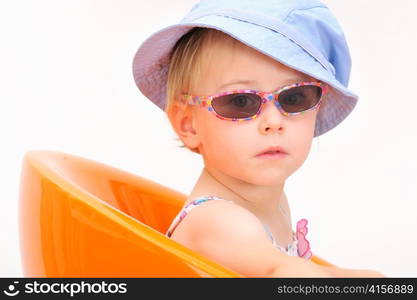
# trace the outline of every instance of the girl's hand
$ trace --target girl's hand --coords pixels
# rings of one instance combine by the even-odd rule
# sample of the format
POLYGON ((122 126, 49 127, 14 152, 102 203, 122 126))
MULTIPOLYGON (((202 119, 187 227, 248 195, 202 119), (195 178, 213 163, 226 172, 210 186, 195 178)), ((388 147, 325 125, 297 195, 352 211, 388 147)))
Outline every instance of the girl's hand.
POLYGON ((377 277, 382 278, 380 277, 386 278, 386 276, 385 276, 381 273, 376 271, 370 270, 359 270, 361 275, 364 275, 361 277, 373 277, 371 278, 377 277))
POLYGON ((321 268, 330 273, 334 276, 331 277, 356 277, 373 278, 377 277, 378 278, 384 277, 385 278, 386 276, 379 272, 371 270, 361 269, 351 269, 341 268, 334 266, 322 266, 321 268))
POLYGON ((289 277, 316 278, 323 277, 327 278, 332 277, 337 277, 332 272, 327 269, 323 268, 319 265, 303 258, 293 257, 288 256, 284 263, 277 267, 272 274, 270 274, 266 277, 289 277))

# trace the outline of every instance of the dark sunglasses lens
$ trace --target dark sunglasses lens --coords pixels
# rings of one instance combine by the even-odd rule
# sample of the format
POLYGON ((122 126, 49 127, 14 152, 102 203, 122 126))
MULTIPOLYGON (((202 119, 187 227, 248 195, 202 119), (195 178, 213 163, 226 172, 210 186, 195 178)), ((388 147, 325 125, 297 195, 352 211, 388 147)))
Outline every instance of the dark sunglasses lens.
POLYGON ((286 112, 291 113, 301 112, 309 109, 315 106, 319 101, 322 95, 322 88, 318 86, 310 85, 305 85, 291 88, 287 90, 281 92, 278 99, 279 103, 286 112))
POLYGON ((257 113, 263 100, 258 95, 249 93, 237 93, 235 94, 225 95, 216 98, 212 100, 212 104, 213 108, 217 114, 226 118, 232 118, 241 119, 251 117, 257 113))

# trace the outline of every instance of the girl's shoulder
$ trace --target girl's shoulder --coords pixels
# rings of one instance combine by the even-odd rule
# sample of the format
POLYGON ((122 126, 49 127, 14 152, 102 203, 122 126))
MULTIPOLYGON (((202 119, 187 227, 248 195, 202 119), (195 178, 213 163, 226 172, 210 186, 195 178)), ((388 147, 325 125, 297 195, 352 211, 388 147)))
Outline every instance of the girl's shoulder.
MULTIPOLYGON (((212 195, 205 195, 196 198, 190 201, 186 201, 184 205, 172 222, 170 227, 168 229, 166 235, 171 238, 175 230, 176 236, 178 231, 184 231, 180 229, 185 226, 183 225, 179 226, 179 225, 185 223, 187 224, 191 222, 183 221, 187 215, 189 215, 190 211, 206 202, 220 202, 218 201, 210 201, 213 200, 221 200, 222 204, 220 206, 226 205, 226 206, 230 205, 234 205, 233 201, 222 198, 212 195)), ((207 207, 207 203, 203 206, 207 207)), ((220 205, 213 205, 217 207, 220 205)), ((189 218, 187 216, 187 221, 189 218)), ((211 205, 209 207, 213 206, 211 205)))
POLYGON ((254 276, 264 276, 268 274, 280 264, 288 256, 275 248, 272 244, 261 222, 253 213, 229 200, 218 198, 202 197, 186 204, 177 216, 172 225, 168 231, 174 240, 195 251, 231 269, 243 274, 254 276), (223 201, 209 201, 211 200, 225 200, 223 201))

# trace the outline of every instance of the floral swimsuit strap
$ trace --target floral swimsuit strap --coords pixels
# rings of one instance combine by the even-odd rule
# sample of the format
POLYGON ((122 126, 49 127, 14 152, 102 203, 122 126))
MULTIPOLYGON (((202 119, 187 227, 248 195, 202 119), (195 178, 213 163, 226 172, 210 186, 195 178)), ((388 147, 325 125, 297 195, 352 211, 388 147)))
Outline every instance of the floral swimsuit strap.
POLYGON ((209 195, 207 196, 203 196, 199 197, 188 204, 179 212, 172 222, 171 226, 169 228, 166 233, 167 236, 170 237, 175 229, 188 213, 190 210, 204 202, 211 200, 220 200, 232 202, 234 201, 224 199, 213 195, 209 195))

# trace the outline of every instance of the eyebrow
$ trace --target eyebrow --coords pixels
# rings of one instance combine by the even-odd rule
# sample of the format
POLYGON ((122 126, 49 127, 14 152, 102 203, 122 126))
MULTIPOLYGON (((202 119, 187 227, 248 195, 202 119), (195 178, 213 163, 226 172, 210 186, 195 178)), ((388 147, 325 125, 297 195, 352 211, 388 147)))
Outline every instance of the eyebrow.
POLYGON ((222 90, 228 86, 238 84, 253 84, 257 82, 258 81, 252 80, 238 80, 236 81, 232 81, 224 84, 219 87, 218 86, 218 90, 222 90))
MULTIPOLYGON (((232 81, 224 84, 217 88, 219 89, 216 90, 220 91, 231 85, 240 84, 247 84, 249 85, 257 83, 259 81, 253 80, 235 80, 237 81, 232 81)), ((307 82, 312 80, 308 78, 303 76, 304 77, 295 77, 287 79, 281 82, 280 88, 286 85, 298 82, 307 82)))

